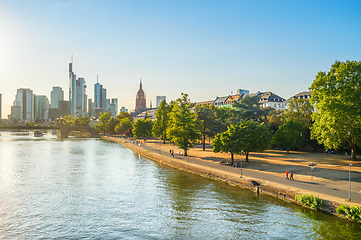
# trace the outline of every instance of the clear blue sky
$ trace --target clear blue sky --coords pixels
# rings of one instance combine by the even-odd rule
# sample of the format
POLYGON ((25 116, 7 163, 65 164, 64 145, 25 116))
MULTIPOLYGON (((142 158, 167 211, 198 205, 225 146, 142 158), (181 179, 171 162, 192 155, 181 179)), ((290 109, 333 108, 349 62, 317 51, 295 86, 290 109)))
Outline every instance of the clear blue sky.
POLYGON ((167 95, 167 101, 180 97, 181 92, 188 93, 192 101, 212 100, 217 96, 228 95, 240 88, 247 89, 251 92, 264 91, 271 91, 285 98, 306 90, 310 86, 318 71, 327 71, 336 60, 361 60, 361 1, 276 1, 238 0, 234 1, 136 0, 102 1, 81 0, 77 1, 34 1, 0 1, 0 91, 3 95, 3 119, 8 116, 17 88, 29 88, 39 95, 50 95, 53 86, 61 86, 65 92, 65 98, 68 99, 68 64, 74 54, 74 71, 78 77, 84 77, 88 86, 87 92, 89 98, 93 98, 93 86, 99 73, 99 81, 108 91, 108 98, 119 98, 119 107, 124 106, 130 110, 134 109, 136 92, 139 86, 139 79, 142 78, 148 106, 151 99, 155 106, 155 95, 167 95))

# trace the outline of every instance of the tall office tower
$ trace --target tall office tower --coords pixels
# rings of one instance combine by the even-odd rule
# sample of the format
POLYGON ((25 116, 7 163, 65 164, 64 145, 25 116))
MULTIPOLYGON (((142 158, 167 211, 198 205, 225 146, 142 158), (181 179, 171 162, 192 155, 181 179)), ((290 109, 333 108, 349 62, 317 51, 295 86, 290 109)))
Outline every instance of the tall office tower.
POLYGON ((0 119, 2 119, 2 94, 0 94, 0 119))
POLYGON ((136 98, 136 103, 135 112, 141 112, 145 110, 146 108, 146 97, 144 92, 142 88, 142 82, 140 79, 140 87, 137 93, 136 98))
POLYGON ((78 78, 76 81, 76 110, 74 118, 77 117, 84 116, 85 114, 85 97, 86 87, 84 78, 78 78))
POLYGON ((21 115, 20 119, 23 120, 33 120, 34 118, 33 104, 34 102, 33 96, 33 92, 31 89, 19 88, 21 89, 17 89, 17 91, 16 98, 14 102, 14 106, 20 106, 21 111, 21 115))
POLYGON ((35 115, 34 118, 40 120, 44 120, 49 118, 49 101, 46 95, 36 95, 35 98, 34 111, 35 115))
POLYGON ((107 94, 107 90, 104 88, 102 88, 101 103, 102 103, 101 105, 102 111, 103 109, 103 113, 107 111, 107 107, 106 105, 107 101, 106 96, 107 94))
POLYGON ((69 115, 70 115, 70 103, 69 101, 65 101, 63 100, 59 102, 59 116, 62 117, 69 115))
POLYGON ((76 80, 76 76, 73 71, 72 64, 73 66, 73 58, 71 63, 69 63, 69 93, 70 111, 70 115, 74 117, 75 117, 76 109, 76 84, 77 84, 76 80))
POLYGON ((110 109, 110 102, 111 104, 110 100, 111 99, 106 99, 106 110, 110 109))
POLYGON ((64 100, 64 92, 61 87, 57 86, 55 86, 51 92, 51 104, 50 108, 58 108, 59 104, 59 100, 60 101, 64 100))
POLYGON ((109 109, 112 116, 116 116, 116 112, 115 114, 116 110, 115 105, 114 103, 110 103, 109 105, 109 109))
POLYGON ((111 100, 111 104, 112 102, 115 106, 115 115, 118 115, 117 108, 118 110, 118 99, 116 98, 112 98, 111 100))
POLYGON ((100 108, 102 113, 103 113, 107 110, 106 101, 106 89, 104 89, 102 85, 98 83, 98 77, 97 78, 97 83, 95 84, 94 85, 94 99, 95 107, 93 108, 100 108))
POLYGON ((160 105, 160 103, 164 100, 166 100, 166 96, 156 96, 156 107, 157 109, 160 105))
POLYGON ((92 99, 88 99, 88 116, 90 119, 93 115, 92 99))
POLYGON ((124 108, 126 107, 121 107, 120 112, 128 112, 128 109, 124 108))

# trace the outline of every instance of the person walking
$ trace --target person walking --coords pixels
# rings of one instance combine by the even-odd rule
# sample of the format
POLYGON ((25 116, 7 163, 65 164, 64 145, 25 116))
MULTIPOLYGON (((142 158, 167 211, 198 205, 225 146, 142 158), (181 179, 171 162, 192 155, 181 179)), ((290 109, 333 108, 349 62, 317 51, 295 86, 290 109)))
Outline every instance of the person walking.
POLYGON ((289 176, 288 178, 289 173, 286 169, 285 175, 286 173, 286 180, 289 180, 289 176))
POLYGON ((290 180, 294 180, 293 175, 294 175, 292 171, 290 173, 290 180))

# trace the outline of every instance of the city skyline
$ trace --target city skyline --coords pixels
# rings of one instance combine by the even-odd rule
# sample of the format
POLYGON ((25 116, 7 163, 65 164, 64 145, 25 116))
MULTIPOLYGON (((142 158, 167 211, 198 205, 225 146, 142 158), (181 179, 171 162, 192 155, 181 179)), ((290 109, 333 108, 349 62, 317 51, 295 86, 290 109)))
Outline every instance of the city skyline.
POLYGON ((328 71, 335 61, 360 60, 361 52, 360 40, 361 34, 357 29, 361 22, 361 3, 357 1, 305 1, 298 3, 286 1, 228 1, 224 2, 194 1, 169 2, 165 1, 109 1, 102 3, 83 1, 11 1, 0 3, 0 30, 2 34, 0 41, 0 76, 2 100, 2 117, 6 119, 18 88, 30 88, 38 95, 45 95, 50 99, 51 87, 60 86, 64 91, 69 87, 68 64, 74 53, 74 69, 78 77, 84 78, 88 87, 87 92, 90 97, 94 91, 93 86, 99 74, 99 80, 107 89, 111 89, 107 98, 118 98, 118 108, 124 106, 131 111, 135 108, 134 98, 137 92, 140 77, 143 81, 143 87, 148 99, 155 103, 156 96, 166 96, 168 101, 180 97, 181 92, 187 93, 193 102, 204 101, 234 93, 239 89, 246 89, 251 92, 264 91, 271 91, 286 99, 302 91, 307 91, 319 71, 328 71))

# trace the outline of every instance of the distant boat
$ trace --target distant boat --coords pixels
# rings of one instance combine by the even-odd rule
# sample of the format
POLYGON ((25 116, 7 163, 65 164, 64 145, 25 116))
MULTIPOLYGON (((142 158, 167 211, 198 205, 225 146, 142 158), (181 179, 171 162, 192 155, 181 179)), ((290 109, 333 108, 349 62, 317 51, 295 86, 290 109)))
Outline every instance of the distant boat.
POLYGON ((32 135, 35 137, 42 137, 43 136, 43 132, 39 130, 35 130, 32 135))

